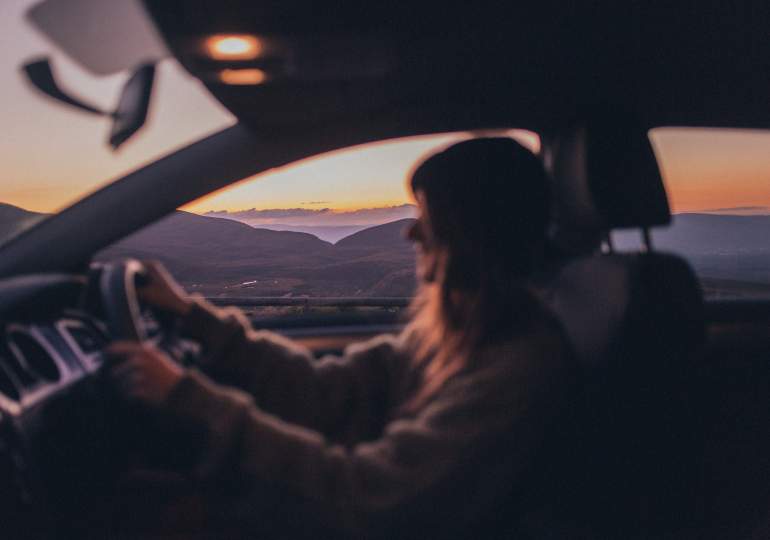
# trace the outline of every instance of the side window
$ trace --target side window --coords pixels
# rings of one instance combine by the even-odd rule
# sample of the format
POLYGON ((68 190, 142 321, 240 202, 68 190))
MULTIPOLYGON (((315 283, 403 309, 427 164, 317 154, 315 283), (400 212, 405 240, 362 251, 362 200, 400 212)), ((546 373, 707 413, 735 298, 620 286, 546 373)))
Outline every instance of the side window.
MULTIPOLYGON (((241 305, 255 316, 309 315, 325 318, 355 311, 376 318, 383 313, 392 314, 406 307, 415 290, 415 251, 403 234, 417 213, 406 183, 410 169, 424 156, 454 142, 474 136, 466 132, 388 141, 357 147, 314 158, 253 177, 187 205, 175 213, 108 248, 98 258, 132 257, 161 260, 189 292, 195 292, 220 303, 241 305)), ((540 141, 534 133, 513 130, 504 132, 537 150, 540 141)))
MULTIPOLYGON (((651 131, 650 135, 667 189, 673 216, 671 227, 653 230, 652 239, 657 249, 678 253, 689 261, 700 278, 706 297, 714 299, 770 299, 770 131, 750 130, 658 128, 651 131)), ((639 233, 624 233, 614 235, 615 243, 621 248, 638 246, 639 233)))

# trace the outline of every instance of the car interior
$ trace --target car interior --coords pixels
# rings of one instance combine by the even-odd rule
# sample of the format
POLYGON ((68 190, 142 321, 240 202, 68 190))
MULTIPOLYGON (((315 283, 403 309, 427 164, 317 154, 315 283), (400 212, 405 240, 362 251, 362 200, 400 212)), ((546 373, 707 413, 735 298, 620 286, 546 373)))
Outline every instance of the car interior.
MULTIPOLYGON (((555 202, 548 254, 537 285, 569 344, 569 361, 580 383, 575 403, 551 432, 526 477, 498 506, 532 538, 660 539, 731 538, 750 540, 770 537, 770 300, 705 298, 698 276, 683 256, 657 249, 654 232, 673 220, 663 175, 648 135, 652 128, 674 126, 770 130, 769 94, 770 36, 762 22, 770 13, 767 3, 751 2, 727 11, 711 6, 619 6, 609 1, 583 6, 546 3, 510 14, 509 9, 423 1, 409 7, 343 2, 333 9, 311 2, 225 2, 146 0, 134 2, 166 51, 238 120, 235 124, 135 170, 0 244, 0 522, 7 538, 107 538, 132 527, 131 515, 148 513, 163 490, 185 489, 171 472, 176 457, 154 447, 140 433, 165 428, 118 401, 105 383, 103 348, 114 339, 151 340, 184 365, 195 365, 198 346, 180 335, 175 320, 142 306, 135 292, 144 275, 138 260, 93 261, 101 250, 203 196, 248 177, 313 156, 378 141, 429 134, 523 128, 538 134, 555 202), (201 40, 223 33, 263 37, 268 55, 249 60, 218 60, 201 53, 201 40), (223 69, 259 71, 266 79, 233 85, 216 75, 223 69), (621 250, 612 241, 613 231, 639 233, 639 250, 621 250)), ((318 354, 339 353, 351 343, 403 328, 405 300, 392 298, 385 304, 400 309, 373 317, 350 313, 334 319, 259 319, 254 324, 292 337, 318 354)), ((90 49, 81 59, 106 73, 140 65, 128 53, 109 62, 90 49)), ((47 10, 65 2, 46 0, 32 9, 30 19, 56 28, 63 24, 47 10)), ((515 531, 507 518, 490 524, 478 537, 507 538, 515 531)), ((64 50, 74 51, 68 37, 54 32, 50 40, 64 50)))

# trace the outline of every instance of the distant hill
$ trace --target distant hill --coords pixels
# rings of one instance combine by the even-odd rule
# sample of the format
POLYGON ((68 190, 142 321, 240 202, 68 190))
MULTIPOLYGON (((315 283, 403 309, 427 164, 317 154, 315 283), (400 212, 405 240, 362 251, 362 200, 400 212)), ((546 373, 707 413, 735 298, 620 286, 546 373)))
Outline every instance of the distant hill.
MULTIPOLYGON (((679 214, 674 216, 670 227, 653 229, 652 239, 656 249, 680 254, 687 258, 698 274, 713 284, 721 284, 741 282, 749 285, 770 283, 770 216, 764 215, 743 216, 704 214, 679 214)), ((639 233, 634 231, 624 231, 613 235, 616 247, 620 250, 637 248, 639 244, 639 233)))
MULTIPOLYGON (((188 289, 210 295, 282 296, 287 295, 335 296, 377 295, 381 296, 408 295, 414 286, 414 253, 409 243, 403 239, 401 231, 410 220, 401 220, 346 236, 336 246, 306 232, 278 231, 252 227, 237 221, 182 212, 175 213, 129 236, 97 254, 94 259, 102 261, 130 257, 161 260, 188 289)), ((45 216, 10 205, 0 203, 0 238, 45 216)))
POLYGON ((274 224, 266 224, 264 225, 255 225, 255 227, 277 231, 284 231, 301 232, 313 235, 322 240, 333 243, 352 234, 367 228, 369 225, 351 225, 329 226, 274 224))
POLYGON ((406 218, 381 225, 371 227, 355 233, 340 240, 334 246, 344 248, 357 248, 375 246, 382 248, 402 248, 407 242, 405 238, 405 233, 407 228, 417 220, 410 218, 406 218))
POLYGON ((363 208, 352 210, 335 210, 319 205, 330 204, 329 201, 301 202, 299 207, 292 208, 252 209, 233 211, 220 210, 207 212, 205 216, 230 219, 242 222, 254 227, 283 231, 306 232, 330 242, 336 242, 343 238, 361 230, 374 226, 416 216, 417 210, 415 205, 409 204, 363 208))
MULTIPOLYGON (((107 256, 134 256, 162 259, 187 286, 207 294, 262 296, 288 295, 335 296, 403 296, 414 290, 414 249, 404 238, 404 231, 414 220, 403 219, 361 230, 343 238, 333 245, 308 234, 257 229, 235 221, 183 213, 178 213, 124 240, 106 252, 107 256)), ((674 215, 672 227, 654 229, 653 238, 656 249, 684 254, 707 283, 707 288, 732 291, 770 282, 770 216, 740 216, 701 214, 674 215)), ((636 249, 639 244, 639 232, 627 231, 614 235, 617 249, 636 249)))
MULTIPOLYGON (((414 220, 403 219, 357 231, 332 244, 306 232, 266 230, 228 219, 176 212, 113 245, 95 256, 97 260, 128 257, 162 260, 188 289, 208 295, 245 296, 408 296, 414 289, 414 249, 404 237, 404 231, 414 220)), ((704 287, 710 292, 728 291, 732 295, 740 294, 755 295, 757 290, 767 290, 770 283, 770 216, 759 215, 745 216, 702 214, 682 214, 674 216, 671 227, 654 229, 653 239, 656 249, 683 254, 704 279, 704 287)), ((0 238, 45 216, 0 202, 0 238)), ((625 231, 613 235, 618 250, 639 248, 639 232, 625 231)))
MULTIPOLYGON (((659 248, 690 255, 703 255, 747 253, 756 253, 770 250, 770 215, 756 215, 746 216, 703 214, 679 214, 674 216, 670 227, 654 229, 653 238, 659 248)), ((631 247, 638 243, 638 234, 634 232, 624 232, 616 236, 620 247, 631 247)))
POLYGON ((120 241, 116 246, 167 249, 177 250, 184 249, 191 249, 197 252, 204 250, 216 257, 241 258, 259 255, 311 254, 328 251, 332 245, 306 233, 276 231, 264 229, 257 229, 236 221, 201 216, 179 211, 159 221, 120 241))
POLYGON ((4 203, 0 203, 0 242, 8 238, 29 226, 46 217, 46 214, 28 211, 13 205, 4 203))
POLYGON ((413 283, 414 251, 401 235, 404 220, 380 227, 372 234, 360 236, 366 230, 343 239, 343 246, 333 245, 307 233, 278 231, 257 228, 232 220, 177 212, 115 244, 97 255, 97 260, 131 257, 160 260, 189 288, 207 295, 282 296, 287 295, 338 296, 368 295, 376 287, 378 295, 388 295, 389 287, 385 285, 392 282, 399 295, 410 288, 409 278, 394 279, 391 274, 407 272, 413 283))
POLYGON ((157 259, 168 265, 173 272, 185 281, 236 280, 243 276, 250 277, 256 272, 261 274, 270 273, 270 269, 325 261, 325 255, 330 255, 333 245, 306 233, 282 232, 254 228, 239 222, 225 219, 206 217, 184 212, 175 213, 125 238, 97 255, 97 261, 130 256, 157 259))

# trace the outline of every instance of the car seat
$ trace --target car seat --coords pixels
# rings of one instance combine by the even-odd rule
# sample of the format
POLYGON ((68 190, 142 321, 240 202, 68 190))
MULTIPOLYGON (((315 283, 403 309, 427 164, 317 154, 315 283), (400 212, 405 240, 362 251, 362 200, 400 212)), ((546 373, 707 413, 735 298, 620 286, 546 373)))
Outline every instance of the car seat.
POLYGON ((571 349, 571 360, 577 380, 569 407, 540 454, 531 483, 528 531, 532 538, 651 538, 669 535, 688 526, 683 516, 692 514, 695 467, 692 458, 695 442, 687 396, 687 376, 705 341, 703 303, 699 284, 688 264, 676 255, 653 252, 648 228, 671 221, 665 192, 646 133, 634 124, 605 124, 553 134, 547 141, 546 163, 550 167, 556 189, 555 251, 558 256, 542 286, 543 295, 560 324, 571 349), (617 228, 641 228, 644 241, 640 253, 613 254, 607 234, 617 228), (598 248, 604 238, 604 251, 598 248))

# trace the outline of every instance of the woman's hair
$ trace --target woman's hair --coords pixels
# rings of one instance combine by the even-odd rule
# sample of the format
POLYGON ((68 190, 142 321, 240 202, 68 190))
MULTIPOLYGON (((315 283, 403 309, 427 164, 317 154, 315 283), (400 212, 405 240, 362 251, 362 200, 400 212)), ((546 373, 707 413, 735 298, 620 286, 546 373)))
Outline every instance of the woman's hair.
POLYGON ((413 410, 434 394, 448 378, 467 367, 474 350, 509 339, 526 329, 539 307, 527 284, 539 264, 543 254, 550 207, 549 186, 540 159, 510 138, 482 138, 461 142, 433 155, 417 166, 411 177, 411 188, 415 196, 421 197, 430 231, 430 251, 435 263, 435 274, 431 280, 421 283, 412 306, 413 318, 406 331, 406 339, 423 374, 423 385, 406 407, 413 410))

